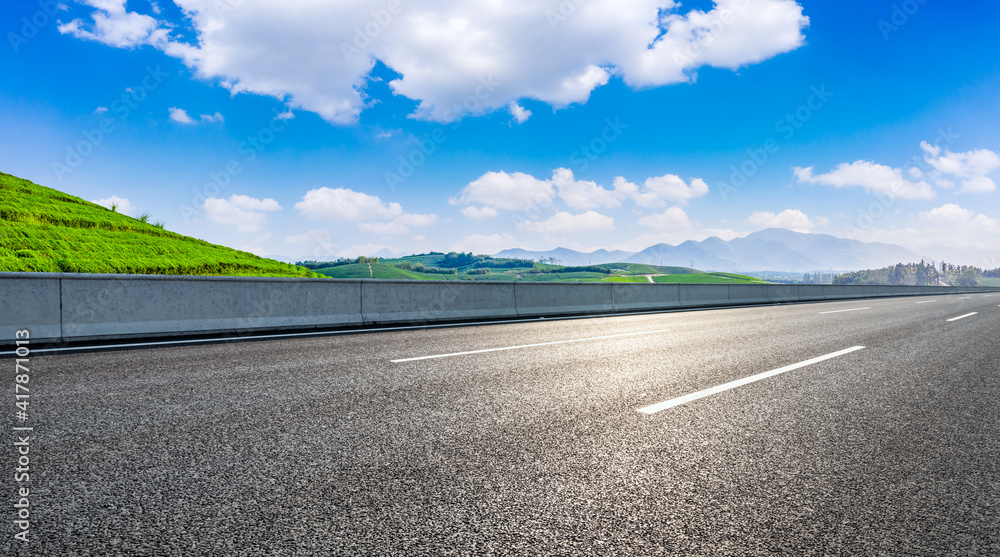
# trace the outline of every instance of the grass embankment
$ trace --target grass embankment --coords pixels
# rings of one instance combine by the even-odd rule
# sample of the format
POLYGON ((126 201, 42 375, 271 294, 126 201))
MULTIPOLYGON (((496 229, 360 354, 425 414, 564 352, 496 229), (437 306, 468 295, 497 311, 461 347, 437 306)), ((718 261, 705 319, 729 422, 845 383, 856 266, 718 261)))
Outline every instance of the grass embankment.
POLYGON ((308 277, 319 276, 305 268, 276 261, 178 234, 53 189, 0 172, 0 271, 199 275, 308 277))

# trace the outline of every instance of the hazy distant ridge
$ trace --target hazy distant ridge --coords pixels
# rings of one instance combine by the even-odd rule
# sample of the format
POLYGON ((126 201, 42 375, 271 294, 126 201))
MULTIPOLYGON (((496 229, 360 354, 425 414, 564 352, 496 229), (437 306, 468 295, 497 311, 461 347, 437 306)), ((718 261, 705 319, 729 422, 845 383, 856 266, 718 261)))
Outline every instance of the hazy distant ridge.
POLYGON ((709 271, 772 271, 855 270, 883 267, 900 263, 915 263, 929 259, 897 245, 881 243, 869 243, 840 238, 825 234, 806 234, 783 229, 772 228, 753 233, 745 237, 726 241, 714 236, 701 242, 687 241, 678 245, 658 244, 635 253, 601 250, 587 253, 565 248, 541 252, 518 249, 508 249, 495 254, 496 257, 534 259, 554 257, 561 265, 580 265, 623 262, 692 267, 709 271))

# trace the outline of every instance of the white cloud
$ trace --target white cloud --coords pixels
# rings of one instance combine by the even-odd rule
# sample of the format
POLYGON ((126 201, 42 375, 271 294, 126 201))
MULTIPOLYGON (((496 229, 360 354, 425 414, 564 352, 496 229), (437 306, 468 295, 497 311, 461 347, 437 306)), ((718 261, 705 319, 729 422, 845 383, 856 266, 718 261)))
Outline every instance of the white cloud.
POLYGON ((488 207, 479 208, 475 206, 469 206, 461 210, 462 214, 469 218, 476 219, 484 219, 495 218, 499 214, 495 209, 488 207))
POLYGON ((660 230, 685 230, 690 229, 692 225, 686 213, 680 207, 672 207, 663 212, 650 215, 640 218, 638 222, 639 225, 660 230))
POLYGON ((614 231, 614 218, 590 210, 581 214, 576 215, 565 212, 559 212, 549 219, 542 221, 524 221, 517 224, 517 228, 522 231, 537 233, 564 233, 569 234, 614 231))
POLYGON ((466 252, 471 252, 475 254, 494 254, 505 249, 509 249, 515 247, 518 241, 515 237, 508 234, 494 234, 490 235, 480 234, 474 234, 465 236, 457 243, 453 245, 451 249, 455 251, 466 252))
POLYGON ((203 207, 209 220, 216 223, 235 227, 242 232, 254 232, 260 230, 267 221, 266 215, 258 210, 248 209, 252 208, 267 211, 275 211, 281 209, 273 199, 260 200, 246 196, 233 195, 229 199, 209 198, 205 201, 203 207))
POLYGON ((658 208, 663 207, 670 203, 676 203, 680 205, 686 205, 689 200, 705 195, 709 190, 707 185, 701 178, 692 178, 689 185, 677 175, 668 174, 663 176, 647 178, 644 183, 642 188, 622 177, 614 178, 614 194, 621 199, 630 199, 640 207, 651 208, 658 208))
POLYGON ((182 124, 189 125, 195 123, 195 122, 190 116, 187 111, 181 108, 173 107, 169 108, 170 119, 174 121, 182 124))
POLYGON ((109 111, 108 107, 100 106, 101 107, 97 107, 94 111, 95 114, 103 114, 109 111))
POLYGON ((950 203, 937 208, 918 214, 921 222, 935 228, 944 229, 958 229, 970 225, 992 230, 994 234, 1000 231, 1000 220, 990 218, 982 214, 977 215, 972 211, 950 203))
POLYGON ((111 197, 96 200, 92 200, 92 202, 110 209, 113 204, 116 206, 116 212, 127 215, 133 215, 137 208, 126 198, 121 198, 115 195, 109 196, 111 197))
POLYGON ((439 220, 437 214, 423 214, 405 213, 399 203, 385 203, 378 197, 344 188, 333 189, 324 187, 307 191, 301 201, 294 206, 302 215, 313 219, 332 220, 338 222, 358 222, 358 228, 363 231, 381 235, 396 235, 408 233, 410 226, 430 226, 439 220))
POLYGON ((1000 167, 1000 156, 994 152, 986 149, 975 150, 962 153, 956 153, 946 150, 941 155, 941 147, 933 146, 924 141, 921 146, 925 153, 925 162, 942 174, 948 174, 963 178, 981 177, 986 175, 1000 167))
POLYGON ((229 201, 232 205, 240 209, 250 211, 278 211, 283 209, 275 200, 270 198, 262 199, 258 199, 243 195, 231 195, 229 201))
POLYGON ((202 122, 213 123, 224 123, 224 118, 222 114, 216 111, 213 115, 209 115, 201 114, 200 118, 202 122))
POLYGON ((358 223, 358 229, 375 234, 382 235, 399 235, 409 233, 409 228, 401 223, 393 222, 381 223, 377 222, 375 223, 358 223))
MULTIPOLYGON (((788 209, 776 214, 772 212, 766 212, 758 211, 751 214, 747 219, 750 224, 764 228, 782 228, 807 233, 812 229, 816 227, 817 223, 810 219, 806 213, 796 209, 788 209)), ((826 218, 822 222, 829 222, 826 218)))
POLYGON ((866 161, 857 161, 853 163, 843 163, 827 174, 813 175, 813 167, 804 168, 796 167, 792 170, 800 182, 804 182, 831 186, 839 188, 846 187, 862 187, 869 191, 885 194, 904 199, 932 199, 936 194, 931 185, 924 181, 912 182, 903 177, 903 170, 866 161))
POLYGON ((330 220, 341 222, 348 222, 367 221, 399 217, 404 213, 402 207, 397 203, 385 203, 378 197, 344 188, 333 189, 324 187, 307 191, 301 201, 295 204, 294 208, 308 218, 330 220))
POLYGON ((956 204, 949 203, 918 214, 904 227, 888 229, 869 229, 863 241, 877 241, 900 244, 924 255, 956 264, 984 265, 989 266, 991 261, 995 262, 997 257, 996 238, 1000 236, 1000 220, 962 207, 956 204))
POLYGON ((942 175, 949 175, 962 178, 962 186, 958 193, 988 193, 996 190, 996 183, 986 175, 1000 168, 1000 155, 987 149, 981 149, 958 153, 945 149, 943 153, 941 147, 932 145, 924 141, 920 144, 924 154, 924 161, 934 169, 933 176, 939 186, 949 188, 954 186, 954 182, 940 177, 942 175))
POLYGON ((988 193, 996 190, 997 186, 993 180, 984 176, 976 176, 962 181, 962 188, 958 191, 961 193, 988 193))
MULTIPOLYGON (((686 205, 687 201, 705 195, 709 190, 708 186, 701 178, 692 178, 689 184, 678 176, 669 174, 663 176, 647 178, 641 187, 621 177, 614 178, 612 191, 592 181, 577 180, 571 170, 559 167, 553 171, 551 180, 543 180, 524 173, 488 172, 464 188, 459 196, 450 200, 452 204, 479 204, 490 210, 501 209, 516 211, 544 209, 552 206, 556 198, 560 199, 569 207, 577 210, 620 207, 622 200, 631 199, 637 206, 648 208, 660 208, 671 204, 686 205)), ((463 210, 465 216, 478 215, 482 210, 473 208, 467 212, 463 210)))
POLYGON ((466 186, 458 198, 449 201, 453 204, 477 204, 496 209, 503 209, 515 211, 526 210, 533 206, 547 207, 554 201, 556 191, 548 180, 540 180, 530 175, 519 172, 509 173, 501 171, 499 172, 488 172, 466 186))
POLYGON ((198 119, 192 118, 188 112, 184 109, 176 107, 170 107, 169 109, 170 119, 181 124, 190 125, 200 122, 205 123, 224 123, 224 118, 222 114, 216 111, 213 115, 208 115, 204 114, 200 115, 198 119))
POLYGON ((558 108, 587 101, 592 91, 617 74, 632 87, 641 88, 693 81, 698 67, 737 69, 795 49, 804 44, 803 29, 809 24, 799 5, 791 0, 717 0, 712 10, 680 12, 681 4, 672 0, 592 0, 568 3, 573 13, 561 15, 562 3, 546 9, 533 0, 442 0, 432 3, 389 3, 384 0, 361 0, 354 2, 301 2, 294 6, 262 0, 245 0, 235 9, 220 9, 218 0, 174 0, 187 16, 188 34, 198 39, 186 43, 170 24, 150 15, 126 11, 124 0, 83 0, 95 9, 89 16, 59 26, 63 33, 124 48, 148 44, 180 59, 205 79, 216 79, 234 93, 249 92, 288 100, 291 107, 312 111, 333 123, 352 123, 369 103, 360 90, 377 59, 401 75, 389 83, 394 93, 418 101, 415 118, 446 122, 467 114, 484 114, 530 97, 558 108))
POLYGON ((554 171, 550 183, 554 185, 558 191, 559 197, 570 207, 576 209, 590 209, 604 207, 614 208, 620 206, 620 202, 613 191, 608 190, 591 181, 579 181, 575 179, 572 171, 565 168, 559 168, 554 171))
POLYGON ((152 16, 125 11, 126 0, 78 0, 82 4, 92 6, 95 10, 92 15, 92 21, 88 26, 79 19, 75 19, 67 23, 59 25, 58 30, 64 34, 68 34, 81 39, 92 40, 122 48, 131 48, 145 44, 164 44, 167 39, 167 30, 152 16))
POLYGON ((515 120, 519 124, 521 124, 528 120, 532 114, 532 111, 526 109, 516 102, 512 102, 509 106, 509 109, 515 120))

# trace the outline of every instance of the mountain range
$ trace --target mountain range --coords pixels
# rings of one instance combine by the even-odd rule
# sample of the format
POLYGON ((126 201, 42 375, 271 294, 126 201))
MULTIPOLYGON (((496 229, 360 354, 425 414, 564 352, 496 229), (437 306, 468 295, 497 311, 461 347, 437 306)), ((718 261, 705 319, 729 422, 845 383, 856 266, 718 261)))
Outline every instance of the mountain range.
POLYGON ((771 228, 727 241, 714 236, 699 242, 687 241, 675 246, 664 243, 654 245, 635 253, 601 250, 588 253, 562 248, 542 252, 519 249, 508 249, 497 253, 494 257, 530 259, 554 258, 561 265, 582 265, 620 262, 691 267, 709 271, 810 271, 829 270, 848 271, 878 268, 903 263, 916 263, 927 258, 898 245, 882 243, 868 243, 822 234, 801 233, 785 229, 771 228))

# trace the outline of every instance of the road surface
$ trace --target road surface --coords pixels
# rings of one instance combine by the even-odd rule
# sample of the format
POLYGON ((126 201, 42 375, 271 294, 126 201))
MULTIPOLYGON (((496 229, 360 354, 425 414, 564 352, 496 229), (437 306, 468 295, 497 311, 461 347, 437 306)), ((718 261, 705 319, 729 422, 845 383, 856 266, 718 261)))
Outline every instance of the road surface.
MULTIPOLYGON (((43 555, 400 555, 569 554, 610 555, 1000 554, 1000 294, 866 300, 525 322, 53 355, 31 357, 31 542, 14 541, 11 522, 0 553, 43 555)), ((11 470, 4 485, 10 512, 17 488, 11 470)), ((9 469, 17 459, 12 443, 6 443, 9 469)))

